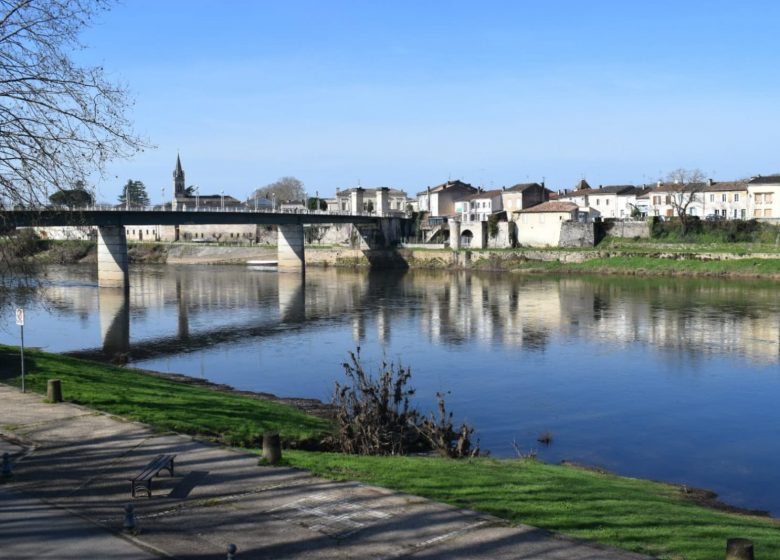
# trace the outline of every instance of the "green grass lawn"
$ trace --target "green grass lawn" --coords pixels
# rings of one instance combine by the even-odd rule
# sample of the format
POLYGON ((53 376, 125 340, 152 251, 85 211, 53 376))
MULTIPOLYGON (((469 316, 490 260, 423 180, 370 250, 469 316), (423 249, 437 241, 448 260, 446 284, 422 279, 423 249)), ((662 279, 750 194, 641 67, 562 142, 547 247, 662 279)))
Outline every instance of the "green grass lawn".
MULTIPOLYGON (((303 440, 319 437, 330 428, 326 421, 306 414, 294 407, 272 401, 222 392, 178 382, 133 370, 32 350, 25 350, 26 384, 29 390, 45 394, 47 379, 61 378, 64 398, 68 401, 149 424, 156 429, 203 435, 223 441, 240 444, 268 430, 277 430, 285 440, 303 440)), ((0 346, 0 380, 8 384, 20 385, 19 373, 20 367, 19 351, 17 347, 0 346)))
MULTIPOLYGON (((285 450, 286 462, 329 478, 358 480, 492 514, 501 518, 668 559, 706 560, 723 558, 726 539, 737 536, 755 540, 757 559, 780 558, 780 524, 775 520, 720 512, 695 504, 674 486, 523 460, 474 459, 461 461, 424 457, 364 457, 285 450)), ((28 388, 43 394, 47 379, 61 378, 65 400, 149 424, 156 429, 198 434, 243 446, 252 446, 251 436, 277 429, 287 441, 317 438, 329 429, 328 423, 284 404, 177 382, 131 369, 121 368, 28 349, 26 357, 28 388)), ((0 381, 18 386, 19 355, 17 347, 0 346, 0 381)))
POLYGON ((523 523, 606 544, 667 559, 706 560, 723 558, 727 539, 736 536, 753 539, 758 559, 780 558, 780 523, 770 519, 725 513, 696 505, 676 486, 524 460, 471 459, 462 461, 424 457, 370 457, 291 451, 284 454, 290 463, 324 477, 341 480, 357 480, 492 514, 513 522, 523 523))

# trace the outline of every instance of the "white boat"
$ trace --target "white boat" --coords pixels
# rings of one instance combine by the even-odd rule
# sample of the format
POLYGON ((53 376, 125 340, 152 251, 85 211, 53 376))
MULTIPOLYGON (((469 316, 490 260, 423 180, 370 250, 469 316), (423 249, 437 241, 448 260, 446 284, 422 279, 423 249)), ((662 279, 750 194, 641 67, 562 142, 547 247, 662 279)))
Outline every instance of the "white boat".
POLYGON ((249 266, 275 267, 279 264, 277 260, 249 260, 245 262, 249 266))

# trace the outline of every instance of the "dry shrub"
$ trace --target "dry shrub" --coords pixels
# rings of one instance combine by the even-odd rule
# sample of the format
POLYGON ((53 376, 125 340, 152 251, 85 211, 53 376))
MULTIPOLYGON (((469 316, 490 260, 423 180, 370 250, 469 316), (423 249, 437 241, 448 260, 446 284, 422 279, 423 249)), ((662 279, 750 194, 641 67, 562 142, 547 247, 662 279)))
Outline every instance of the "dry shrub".
POLYGON ((335 416, 338 431, 334 437, 334 447, 344 453, 367 455, 397 455, 434 450, 443 456, 454 457, 475 456, 479 454, 479 445, 472 450, 470 438, 474 430, 464 423, 457 433, 452 428, 452 414, 446 412, 443 395, 439 393, 439 419, 432 415, 427 419, 409 404, 415 390, 407 385, 411 377, 411 369, 383 361, 377 378, 367 373, 360 360, 359 347, 343 365, 348 382, 344 384, 336 382, 333 403, 336 411, 335 416))

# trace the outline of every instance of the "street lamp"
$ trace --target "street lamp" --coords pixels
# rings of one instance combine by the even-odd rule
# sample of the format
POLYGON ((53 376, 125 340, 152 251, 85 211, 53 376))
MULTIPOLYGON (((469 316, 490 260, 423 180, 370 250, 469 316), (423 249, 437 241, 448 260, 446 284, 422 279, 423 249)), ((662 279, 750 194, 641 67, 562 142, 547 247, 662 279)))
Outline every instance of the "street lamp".
POLYGON ((196 211, 200 210, 199 209, 199 186, 196 185, 195 187, 196 201, 196 211))
POLYGON ((164 211, 165 203, 165 187, 161 187, 161 202, 162 208, 164 211))
POLYGON ((272 199, 272 211, 275 212, 276 208, 275 201, 276 195, 275 193, 271 193, 272 199))
POLYGON ((129 191, 130 181, 128 181, 128 182, 125 186, 126 210, 129 210, 129 191))
POLYGON ((224 203, 224 190, 225 189, 221 190, 221 209, 223 212, 225 208, 224 203))
POLYGON ((315 212, 319 212, 320 208, 319 201, 319 197, 318 190, 316 190, 315 193, 315 212))

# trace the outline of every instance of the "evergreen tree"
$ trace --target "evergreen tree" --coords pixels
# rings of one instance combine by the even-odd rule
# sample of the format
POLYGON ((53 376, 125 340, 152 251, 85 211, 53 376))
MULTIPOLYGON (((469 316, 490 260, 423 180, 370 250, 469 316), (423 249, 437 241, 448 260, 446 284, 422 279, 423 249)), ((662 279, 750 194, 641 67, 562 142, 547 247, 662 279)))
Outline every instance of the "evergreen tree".
POLYGON ((128 205, 131 207, 147 206, 150 204, 150 200, 143 182, 139 180, 134 180, 130 179, 122 189, 122 191, 119 197, 119 202, 124 205, 128 205))

